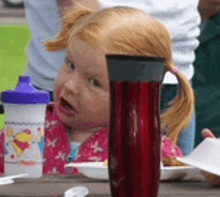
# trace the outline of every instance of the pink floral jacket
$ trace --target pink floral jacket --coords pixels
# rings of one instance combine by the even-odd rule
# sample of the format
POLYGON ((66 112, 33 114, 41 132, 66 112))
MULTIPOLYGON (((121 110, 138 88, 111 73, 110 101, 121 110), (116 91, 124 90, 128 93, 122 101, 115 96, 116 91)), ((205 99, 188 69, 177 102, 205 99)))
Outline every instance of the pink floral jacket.
MULTIPOLYGON (((55 111, 54 104, 50 104, 47 108, 46 123, 45 127, 44 142, 44 163, 43 174, 67 174, 67 169, 63 166, 68 163, 67 158, 70 153, 70 146, 67 133, 67 129, 65 125, 60 121, 55 111)), ((81 146, 74 162, 81 163, 79 162, 84 162, 105 161, 108 157, 108 129, 106 128, 95 134, 89 139, 81 145, 81 146)), ((173 146, 171 142, 164 136, 162 138, 162 146, 163 148, 162 153, 164 159, 171 156, 179 157, 184 156, 178 146, 173 146)), ((0 132, 0 173, 4 173, 4 132, 0 132)), ((70 174, 76 174, 79 172, 75 168, 71 168, 70 174)))
MULTIPOLYGON (((59 119, 55 111, 54 105, 49 105, 47 109, 47 115, 45 132, 44 141, 45 145, 44 146, 44 160, 45 160, 43 172, 46 174, 54 173, 59 174, 67 174, 67 169, 63 166, 68 163, 67 158, 70 153, 70 147, 67 133, 67 129, 64 125, 59 119)), ((75 162, 84 162, 101 161, 105 161, 108 157, 108 131, 106 127, 92 136, 92 137, 82 144, 77 155, 75 162)), ((78 170, 71 168, 70 174, 76 174, 78 170)))

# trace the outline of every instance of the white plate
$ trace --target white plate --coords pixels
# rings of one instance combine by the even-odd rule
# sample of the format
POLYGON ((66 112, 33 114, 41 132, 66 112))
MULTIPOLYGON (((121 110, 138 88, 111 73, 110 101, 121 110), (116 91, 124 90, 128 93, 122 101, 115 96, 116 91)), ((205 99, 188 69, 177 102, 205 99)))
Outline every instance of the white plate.
POLYGON ((30 175, 27 173, 25 174, 21 174, 6 176, 0 177, 0 186, 1 186, 14 183, 14 180, 12 179, 19 178, 25 177, 30 175))
POLYGON ((0 181, 0 186, 1 186, 14 183, 14 181, 9 179, 8 180, 2 181, 0 181))
POLYGON ((161 169, 161 173, 160 180, 169 180, 180 179, 184 178, 187 174, 188 173, 196 170, 196 168, 191 166, 183 166, 171 167, 165 166, 161 169))
POLYGON ((105 180, 109 180, 108 171, 108 170, 107 166, 103 166, 103 162, 90 162, 86 163, 71 163, 66 165, 66 167, 76 167, 80 173, 90 178, 105 180))
MULTIPOLYGON (((80 173, 87 177, 95 179, 105 180, 109 180, 108 172, 108 168, 104 166, 102 162, 92 162, 88 163, 75 163, 67 164, 66 167, 76 167, 80 173)), ((164 167, 161 169, 161 173, 160 180, 167 180, 180 179, 184 177, 187 173, 195 170, 196 169, 195 167, 187 166, 182 166, 180 167, 164 167)))

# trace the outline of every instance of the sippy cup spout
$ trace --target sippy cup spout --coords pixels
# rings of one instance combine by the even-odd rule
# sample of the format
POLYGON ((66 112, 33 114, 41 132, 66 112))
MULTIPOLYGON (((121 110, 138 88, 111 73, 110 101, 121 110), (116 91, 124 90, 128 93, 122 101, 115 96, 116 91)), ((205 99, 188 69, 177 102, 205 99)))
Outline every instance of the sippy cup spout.
POLYGON ((30 76, 19 76, 19 82, 17 83, 24 83, 31 84, 31 80, 32 81, 30 76))
POLYGON ((21 91, 21 92, 34 91, 35 89, 32 85, 32 78, 29 76, 19 76, 17 85, 15 89, 21 91))

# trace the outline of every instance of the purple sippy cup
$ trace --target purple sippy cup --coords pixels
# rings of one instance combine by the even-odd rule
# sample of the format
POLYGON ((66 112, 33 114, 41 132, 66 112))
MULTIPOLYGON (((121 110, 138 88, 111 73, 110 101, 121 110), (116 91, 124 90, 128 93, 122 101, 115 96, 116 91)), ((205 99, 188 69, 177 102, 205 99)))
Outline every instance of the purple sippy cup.
POLYGON ((14 90, 6 91, 2 92, 2 100, 6 118, 5 127, 5 157, 4 155, 5 163, 5 175, 11 175, 23 173, 29 173, 29 177, 37 178, 42 176, 43 163, 44 131, 45 119, 46 111, 46 107, 49 102, 49 93, 45 91, 36 89, 32 86, 31 81, 31 77, 27 76, 20 76, 17 86, 14 90))

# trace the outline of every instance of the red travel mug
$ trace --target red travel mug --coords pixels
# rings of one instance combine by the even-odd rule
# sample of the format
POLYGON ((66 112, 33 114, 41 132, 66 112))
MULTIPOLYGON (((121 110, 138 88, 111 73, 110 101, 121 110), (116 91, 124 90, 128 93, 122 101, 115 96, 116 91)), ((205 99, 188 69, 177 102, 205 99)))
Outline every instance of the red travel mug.
POLYGON ((158 189, 160 178, 160 151, 161 143, 160 116, 160 109, 159 105, 160 101, 160 89, 163 78, 164 70, 164 65, 165 59, 159 57, 139 56, 117 55, 106 55, 109 73, 110 83, 110 96, 111 104, 109 138, 109 172, 111 191, 113 197, 157 197, 158 189))

